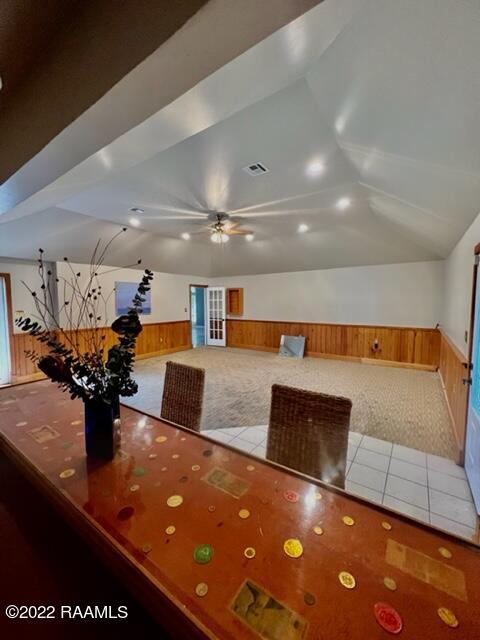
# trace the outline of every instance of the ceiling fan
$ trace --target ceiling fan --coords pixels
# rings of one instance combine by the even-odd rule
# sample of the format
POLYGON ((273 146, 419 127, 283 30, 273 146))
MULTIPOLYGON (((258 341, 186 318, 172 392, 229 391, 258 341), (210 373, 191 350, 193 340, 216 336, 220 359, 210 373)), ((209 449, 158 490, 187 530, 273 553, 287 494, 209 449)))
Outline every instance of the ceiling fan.
MULTIPOLYGON (((334 204, 326 203, 323 207, 315 202, 309 204, 308 200, 315 196, 326 195, 331 202, 332 195, 337 198, 338 185, 314 191, 310 191, 279 199, 245 206, 229 211, 220 211, 207 207, 206 199, 192 192, 187 200, 165 191, 164 192, 166 202, 152 208, 161 212, 161 214, 147 215, 142 217, 161 221, 174 220, 186 221, 195 228, 185 229, 180 236, 186 240, 193 235, 208 233, 212 242, 222 245, 229 241, 231 236, 243 236, 248 241, 254 241, 254 231, 241 226, 249 221, 255 224, 269 218, 280 216, 296 216, 317 215, 325 211, 329 214, 335 207, 342 210, 348 208, 351 202, 349 198, 343 197, 334 204), (305 198, 307 202, 301 203, 305 198)), ((298 232, 303 232, 309 228, 303 223, 298 226, 298 232)), ((143 209, 135 207, 129 209, 135 213, 144 213, 143 209)), ((141 224, 137 218, 135 227, 141 224)), ((222 200, 221 195, 215 200, 222 200)), ((342 191, 346 188, 343 184, 342 191)))
POLYGON ((252 230, 240 228, 243 221, 239 218, 231 217, 227 212, 210 212, 207 217, 209 224, 205 226, 200 230, 194 233, 210 233, 210 238, 212 242, 219 244, 223 244, 227 242, 231 236, 239 235, 253 238, 253 232, 252 230))

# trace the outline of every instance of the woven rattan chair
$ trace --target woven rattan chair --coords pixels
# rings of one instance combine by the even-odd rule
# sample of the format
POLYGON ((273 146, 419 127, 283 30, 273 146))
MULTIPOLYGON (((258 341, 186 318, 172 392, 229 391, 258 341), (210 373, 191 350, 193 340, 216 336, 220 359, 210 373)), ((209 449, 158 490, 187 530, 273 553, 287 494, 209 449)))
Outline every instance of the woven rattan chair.
POLYGON ((196 431, 200 431, 200 423, 202 411, 205 374, 205 370, 170 361, 166 365, 166 370, 161 411, 161 417, 169 421, 196 431))
POLYGON ((276 384, 272 388, 271 406, 266 455, 268 459, 344 489, 349 427, 352 402, 348 399, 276 384))

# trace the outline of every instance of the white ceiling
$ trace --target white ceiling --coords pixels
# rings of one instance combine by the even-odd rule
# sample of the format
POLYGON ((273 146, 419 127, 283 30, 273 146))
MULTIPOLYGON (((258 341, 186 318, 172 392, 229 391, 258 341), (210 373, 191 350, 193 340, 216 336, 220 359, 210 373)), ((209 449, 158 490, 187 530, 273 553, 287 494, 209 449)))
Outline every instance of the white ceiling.
MULTIPOLYGON (((480 2, 476 0, 386 0, 326 1, 230 63, 193 89, 197 106, 188 113, 199 122, 199 112, 204 114, 201 126, 183 128, 184 135, 167 148, 154 137, 133 129, 122 145, 102 150, 103 165, 111 165, 98 182, 73 180, 64 188, 50 189, 47 210, 45 197, 40 194, 36 211, 32 204, 26 217, 14 219, 15 210, 0 230, 0 254, 26 258, 40 241, 54 252, 61 251, 73 231, 72 258, 81 262, 100 232, 107 232, 112 223, 128 224, 131 206, 142 207, 141 230, 133 233, 152 269, 203 275, 231 275, 437 259, 445 258, 480 210, 480 2), (255 234, 254 242, 247 243, 243 237, 234 237, 223 248, 212 244, 205 229, 207 211, 227 211, 255 234), (241 168, 259 160, 271 170, 263 176, 249 177, 241 168), (306 169, 313 160, 324 164, 324 172, 312 177, 306 169), (342 213, 334 206, 340 197, 350 197, 352 206, 342 213), (117 163, 117 155, 128 149, 137 162, 117 163), (299 222, 309 225, 308 233, 297 234, 299 222), (179 239, 183 231, 193 234, 189 241, 179 239)), ((162 120, 178 132, 180 117, 188 119, 183 106, 180 112, 172 108, 162 120)))
MULTIPOLYGON (((180 237, 181 231, 197 231, 199 223, 205 227, 207 211, 238 212, 238 216, 248 216, 248 224, 264 239, 279 233, 292 233, 305 211, 313 225, 327 223, 335 210, 335 202, 341 196, 348 195, 358 181, 358 174, 338 146, 331 130, 323 121, 311 91, 304 78, 271 96, 138 165, 114 176, 62 203, 64 208, 90 216, 126 223, 131 216, 130 207, 137 205, 146 211, 140 216, 142 228, 152 233, 180 237), (306 163, 319 156, 329 168, 321 178, 312 178, 306 172, 306 163), (271 170, 266 175, 254 177, 247 175, 241 168, 260 160, 271 170)), ((195 238, 208 244, 210 236, 206 233, 195 238)))

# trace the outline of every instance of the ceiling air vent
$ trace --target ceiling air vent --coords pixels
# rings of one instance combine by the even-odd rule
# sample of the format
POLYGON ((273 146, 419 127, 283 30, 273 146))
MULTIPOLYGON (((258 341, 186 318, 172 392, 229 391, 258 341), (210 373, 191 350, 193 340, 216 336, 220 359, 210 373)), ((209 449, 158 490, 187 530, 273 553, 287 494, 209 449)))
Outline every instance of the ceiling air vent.
POLYGON ((243 169, 248 175, 253 176, 257 176, 262 175, 268 172, 269 170, 265 165, 259 162, 252 164, 245 167, 243 169))

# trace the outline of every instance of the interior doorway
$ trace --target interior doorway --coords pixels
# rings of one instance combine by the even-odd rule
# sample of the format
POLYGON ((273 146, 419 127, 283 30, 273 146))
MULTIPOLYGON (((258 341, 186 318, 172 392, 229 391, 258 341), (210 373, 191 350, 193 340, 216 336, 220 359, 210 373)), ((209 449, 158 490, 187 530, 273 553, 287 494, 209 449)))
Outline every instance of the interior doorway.
POLYGON ((194 348, 206 345, 206 295, 207 285, 190 285, 190 309, 191 331, 191 339, 192 347, 194 348))
POLYGON ((0 385, 9 384, 11 380, 11 372, 10 349, 9 339, 10 329, 9 323, 10 305, 10 283, 9 276, 5 274, 0 274, 0 385))

